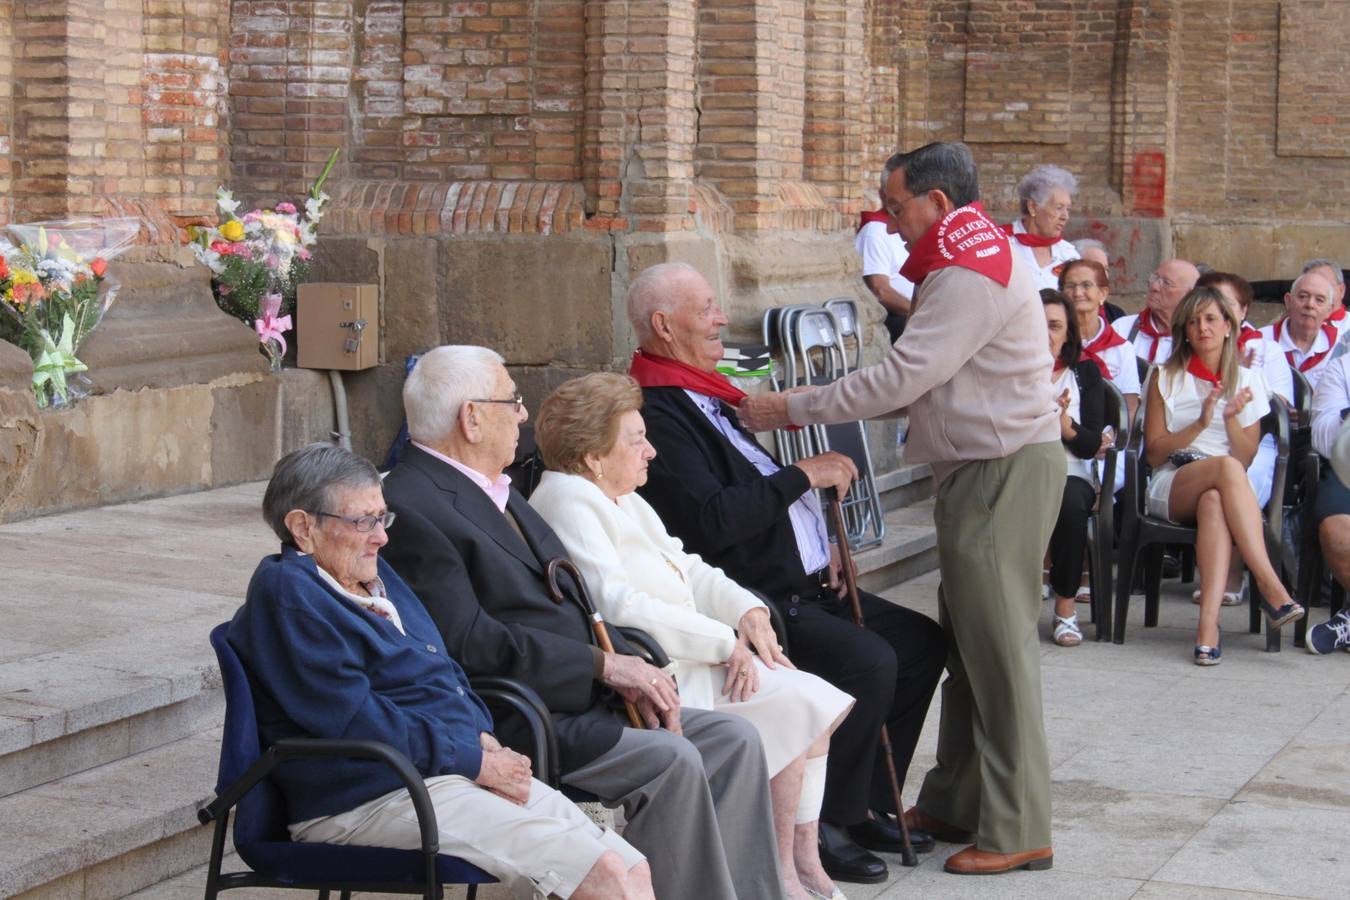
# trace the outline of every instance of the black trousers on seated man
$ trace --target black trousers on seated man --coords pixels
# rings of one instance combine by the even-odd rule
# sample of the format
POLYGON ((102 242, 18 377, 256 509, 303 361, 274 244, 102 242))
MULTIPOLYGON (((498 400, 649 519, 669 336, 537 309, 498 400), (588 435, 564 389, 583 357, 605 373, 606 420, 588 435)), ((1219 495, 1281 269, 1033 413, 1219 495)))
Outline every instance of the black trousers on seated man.
POLYGON ((940 626, 926 616, 860 590, 860 603, 867 628, 860 629, 853 621, 850 603, 827 587, 805 585, 803 592, 772 600, 784 617, 791 659, 799 668, 817 675, 857 698, 854 707, 831 739, 822 821, 846 825, 860 823, 869 810, 895 812, 878 735, 883 721, 888 728, 896 771, 903 782, 948 654, 940 626))
POLYGON ((790 507, 811 490, 804 471, 759 460, 767 475, 723 431, 728 427, 752 442, 727 404, 719 404, 717 425, 682 388, 646 387, 642 412, 656 456, 649 464, 648 482, 638 491, 657 510, 668 530, 693 551, 745 586, 767 596, 784 616, 792 662, 856 697, 856 704, 830 741, 822 822, 851 827, 865 822, 869 808, 893 812, 884 762, 879 751, 879 730, 884 721, 889 729, 897 772, 902 784, 947 656, 946 640, 938 624, 924 615, 864 593, 860 598, 867 628, 854 625, 849 604, 821 583, 820 574, 806 575, 791 519, 790 507))

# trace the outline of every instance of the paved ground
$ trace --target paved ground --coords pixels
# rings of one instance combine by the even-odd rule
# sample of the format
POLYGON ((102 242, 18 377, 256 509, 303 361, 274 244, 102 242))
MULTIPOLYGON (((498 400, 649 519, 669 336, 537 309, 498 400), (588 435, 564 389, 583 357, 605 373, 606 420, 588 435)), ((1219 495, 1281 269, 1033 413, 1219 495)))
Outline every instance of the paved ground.
MULTIPOLYGON (((943 844, 912 871, 893 865, 892 881, 882 886, 844 886, 851 900, 911 897, 1136 897, 1141 898, 1342 897, 1350 866, 1350 653, 1318 658, 1287 646, 1282 654, 1261 653, 1262 637, 1246 633, 1246 609, 1225 609, 1225 657, 1217 669, 1200 669, 1189 662, 1195 611, 1187 591, 1172 587, 1164 598, 1159 629, 1142 628, 1142 602, 1136 602, 1127 645, 1094 644, 1064 650, 1044 641, 1045 718, 1052 748, 1056 857, 1053 871, 964 879, 941 872, 942 859, 955 848, 943 844)), ((217 493, 219 530, 189 512, 189 498, 123 506, 0 528, 0 567, 23 600, 23 614, 0 628, 0 672, 40 654, 61 654, 67 683, 71 667, 90 666, 89 676, 72 679, 82 696, 63 700, 66 710, 97 707, 113 670, 133 646, 158 646, 161 666, 209 659, 204 633, 233 609, 255 559, 273 547, 256 512, 258 488, 248 486, 217 493), (39 546, 64 561, 59 583, 33 560, 39 546)), ((937 578, 930 574, 892 589, 889 597, 933 614, 937 578)), ((201 869, 134 895, 146 900, 200 896, 201 869)), ((938 716, 935 704, 904 797, 912 803, 923 770, 932 762, 938 716)), ((155 672, 118 672, 116 679, 154 679, 155 672)), ((244 891, 229 894, 242 900, 285 894, 244 891)))

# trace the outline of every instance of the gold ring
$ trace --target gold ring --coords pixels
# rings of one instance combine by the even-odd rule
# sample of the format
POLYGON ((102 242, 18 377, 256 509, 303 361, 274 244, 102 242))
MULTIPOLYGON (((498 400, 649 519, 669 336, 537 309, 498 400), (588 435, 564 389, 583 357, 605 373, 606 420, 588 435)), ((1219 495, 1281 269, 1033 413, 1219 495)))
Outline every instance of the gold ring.
POLYGON ((748 676, 751 671, 747 668, 741 668, 739 674, 742 676, 748 676))

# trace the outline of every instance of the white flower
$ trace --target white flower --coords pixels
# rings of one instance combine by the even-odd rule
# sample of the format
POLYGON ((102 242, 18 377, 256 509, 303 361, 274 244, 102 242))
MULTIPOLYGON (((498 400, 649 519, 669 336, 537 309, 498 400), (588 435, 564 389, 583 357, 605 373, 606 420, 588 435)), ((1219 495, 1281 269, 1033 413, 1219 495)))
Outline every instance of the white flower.
POLYGON ((223 188, 218 188, 216 194, 218 208, 227 215, 233 217, 240 205, 239 201, 234 200, 231 192, 223 188))
POLYGON ((329 199, 329 195, 325 192, 321 192, 317 198, 308 198, 305 203, 305 215, 311 222, 316 223, 322 218, 323 212, 323 207, 329 199))
POLYGON ((300 224, 300 235, 299 239, 301 244, 306 247, 312 246, 317 240, 314 225, 309 221, 302 221, 300 224))

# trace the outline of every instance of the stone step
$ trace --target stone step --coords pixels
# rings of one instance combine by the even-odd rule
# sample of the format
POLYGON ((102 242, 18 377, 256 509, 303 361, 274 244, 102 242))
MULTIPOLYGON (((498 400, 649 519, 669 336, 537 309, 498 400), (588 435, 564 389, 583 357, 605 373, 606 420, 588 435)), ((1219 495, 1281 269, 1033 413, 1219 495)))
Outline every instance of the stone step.
POLYGON ((113 900, 162 881, 202 863, 209 856, 210 830, 197 824, 196 811, 202 801, 212 796, 219 749, 219 731, 214 729, 60 779, 0 799, 0 895, 21 900, 54 900, 58 898, 113 900))
POLYGON ((864 590, 877 593, 937 568, 936 535, 933 519, 933 501, 930 497, 889 511, 885 514, 886 534, 882 545, 856 553, 854 557, 858 572, 859 587, 864 590))
POLYGON ((913 464, 902 463, 899 467, 875 477, 878 491, 883 509, 888 511, 902 507, 933 496, 935 487, 933 483, 931 467, 927 463, 913 464))

